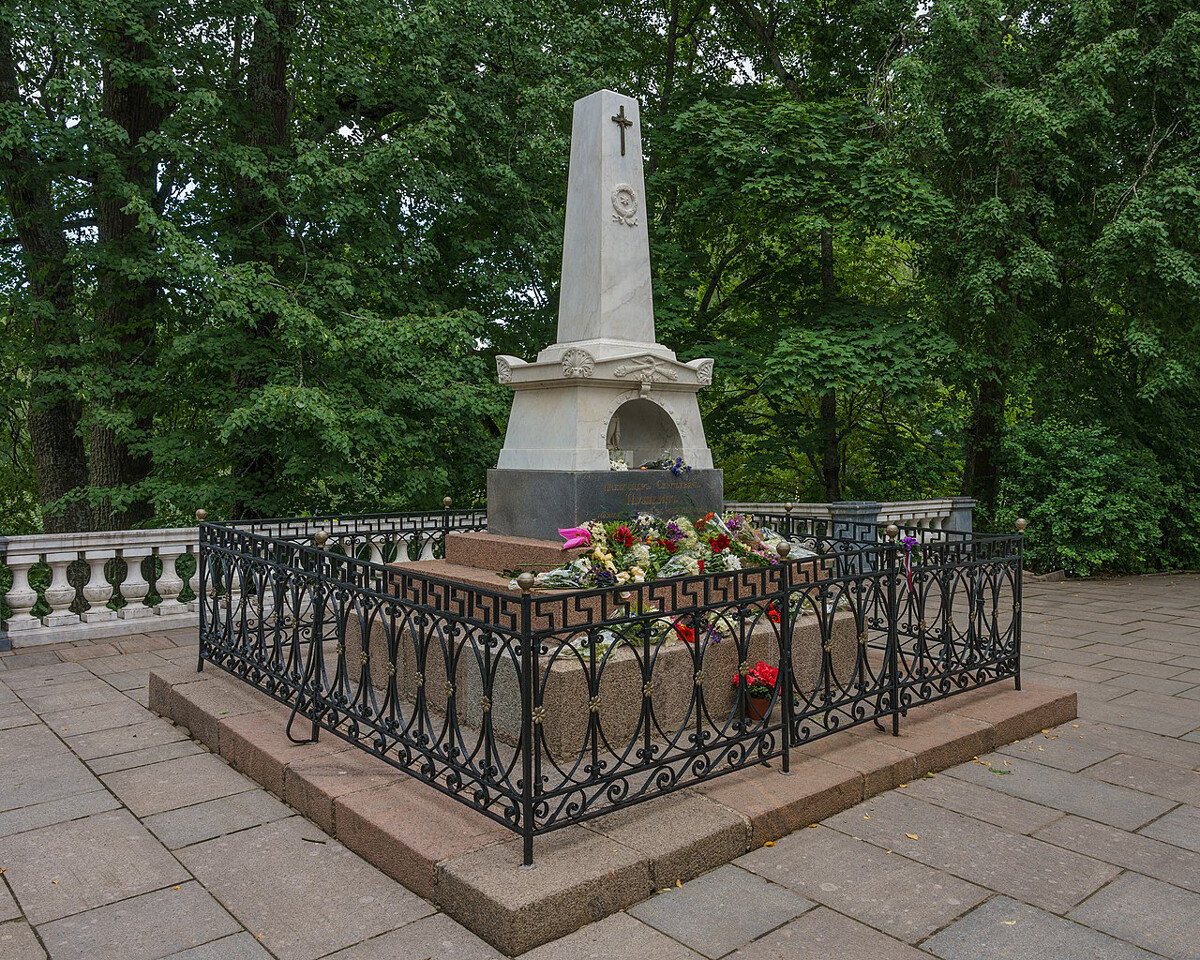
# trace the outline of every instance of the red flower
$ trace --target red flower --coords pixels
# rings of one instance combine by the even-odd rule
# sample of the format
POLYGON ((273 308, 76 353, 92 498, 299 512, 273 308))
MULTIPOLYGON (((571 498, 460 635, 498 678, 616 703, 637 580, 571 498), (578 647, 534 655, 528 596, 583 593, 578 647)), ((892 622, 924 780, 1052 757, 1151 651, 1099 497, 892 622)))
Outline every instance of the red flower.
MULTIPOLYGON (((746 685, 748 689, 758 685, 775 688, 778 677, 778 669, 761 661, 754 666, 749 668, 745 676, 746 685)), ((737 687, 740 681, 740 673, 734 672, 732 686, 737 687)))
POLYGON ((721 534, 710 540, 710 545, 714 553, 719 553, 727 549, 731 546, 731 541, 729 537, 723 534, 721 534))
POLYGON ((702 559, 698 559, 698 572, 703 574, 705 567, 705 561, 702 559))
POLYGON ((676 542, 664 538, 659 541, 659 545, 669 554, 673 554, 677 551, 678 547, 676 542))
POLYGON ((672 625, 680 640, 686 643, 695 643, 695 633, 693 629, 685 626, 680 623, 676 623, 672 625))
POLYGON ((628 547, 632 546, 634 542, 634 538, 629 528, 625 526, 621 526, 614 533, 613 538, 617 543, 623 546, 628 547))
POLYGON ((781 615, 773 603, 771 603, 766 610, 766 614, 770 621, 777 624, 781 622, 781 615))

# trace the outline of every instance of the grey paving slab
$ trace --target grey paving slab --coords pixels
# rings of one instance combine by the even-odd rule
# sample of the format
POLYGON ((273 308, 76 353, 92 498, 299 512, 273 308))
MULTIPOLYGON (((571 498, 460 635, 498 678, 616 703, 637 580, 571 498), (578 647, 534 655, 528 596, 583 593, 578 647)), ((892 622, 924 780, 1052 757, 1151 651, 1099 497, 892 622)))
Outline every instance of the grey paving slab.
POLYGON ((1016 834, 895 792, 874 798, 826 821, 829 826, 995 891, 1008 894, 1054 912, 1065 911, 1117 875, 1118 868, 1032 838, 1016 834), (871 820, 863 820, 863 813, 871 814, 871 820))
POLYGON ((64 682, 73 682, 86 678, 90 675, 86 668, 77 663, 66 663, 59 661, 56 654, 49 650, 37 652, 41 663, 18 666, 15 662, 28 656, 20 653, 9 661, 9 668, 4 677, 4 685, 19 693, 64 682))
POLYGON ((21 912, 6 885, 0 880, 0 923, 20 918, 21 912))
POLYGON ((1029 834, 1065 815, 1060 811, 988 788, 990 784, 980 785, 940 774, 932 777, 923 777, 908 784, 904 794, 995 825, 1016 833, 1029 834))
POLYGON ((36 925, 188 880, 187 872, 127 810, 117 810, 0 839, 0 864, 25 914, 36 925))
POLYGON ((1056 727, 1049 734, 1039 734, 1011 744, 995 751, 1002 756, 1029 760, 1059 769, 1075 772, 1116 755, 1117 749, 1089 743, 1078 721, 1056 727))
POLYGON ((1174 696, 1186 692, 1193 684, 1170 679, 1141 676, 1131 673, 1123 674, 1104 683, 1127 690, 1135 690, 1170 696, 1174 696))
POLYGON ((1126 872, 1112 883, 1069 913, 1068 918, 1100 930, 1173 960, 1200 960, 1200 896, 1161 881, 1126 872))
POLYGON ((762 847, 734 861, 736 865, 861 921, 896 938, 911 943, 918 942, 991 895, 988 891, 931 867, 885 851, 873 845, 824 827, 813 830, 802 830, 769 847, 762 847))
MULTIPOLYGON (((1088 704, 1081 703, 1080 716, 1091 719, 1142 730, 1170 737, 1177 737, 1193 731, 1200 726, 1200 718, 1183 716, 1171 712, 1144 706, 1141 702, 1130 702, 1130 697, 1154 697, 1158 695, 1135 691, 1122 697, 1102 703, 1088 704)), ((1162 699, 1184 704, 1189 701, 1163 697, 1162 699)))
POLYGON ((1182 805, 1141 829, 1140 834, 1170 843, 1178 847, 1200 853, 1200 808, 1187 805, 1182 805))
POLYGON ((6 764, 4 776, 0 777, 0 812, 7 811, 91 791, 97 788, 96 780, 84 764, 70 754, 40 758, 33 762, 6 764))
POLYGON ((264 790, 254 789, 248 791, 161 813, 145 818, 144 823, 169 849, 176 849, 240 830, 292 816, 293 811, 264 790))
MULTIPOLYGON (((623 913, 618 913, 549 944, 542 946, 522 955, 520 960, 615 960, 626 957, 660 960, 699 960, 700 955, 649 926, 623 913)), ((344 957, 338 954, 337 960, 389 960, 393 955, 367 954, 362 957, 350 950, 344 957)), ((459 960, 454 953, 431 953, 433 960, 459 960)))
POLYGON ((104 775, 101 779, 135 815, 142 817, 254 789, 254 783, 231 768, 215 755, 203 753, 132 768, 104 775))
POLYGON ((824 907, 819 907, 730 955, 730 960, 928 960, 929 955, 854 920, 836 913, 824 907))
POLYGON ((1153 838, 1123 831, 1070 815, 1038 832, 1038 838, 1115 865, 1166 881, 1195 892, 1200 892, 1200 855, 1153 838))
POLYGON ((1078 731, 1072 730, 1072 736, 1081 735, 1084 742, 1120 753, 1134 755, 1158 760, 1182 767, 1200 767, 1200 745, 1176 738, 1092 720, 1079 719, 1080 727, 1078 731))
POLYGON ((211 941, 205 944, 168 955, 162 960, 270 960, 270 955, 249 933, 243 932, 231 936, 211 941))
POLYGON ((1091 778, 1123 786, 1177 802, 1200 806, 1200 772, 1159 761, 1135 756, 1119 755, 1086 770, 1086 775, 1091 778))
POLYGON ((971 763, 963 764, 946 771, 948 775, 1037 803, 1126 829, 1134 830, 1156 818, 1174 806, 1174 802, 1124 787, 1101 782, 1035 763, 1013 760, 1005 767, 1001 761, 1007 758, 992 754, 980 759, 991 760, 991 765, 971 763))
POLYGON ((93 780, 92 784, 95 789, 10 810, 0 813, 0 838, 54 824, 63 823, 90 815, 116 809, 121 805, 101 784, 93 780))
POLYGON ((70 752, 65 743, 40 721, 36 726, 18 728, 0 732, 0 767, 14 767, 25 764, 33 760, 54 756, 67 756, 70 752))
POLYGON ((91 660, 84 664, 90 672, 107 680, 111 675, 136 671, 146 675, 151 668, 163 666, 163 658, 152 652, 135 652, 91 660))
POLYGON ((242 928, 198 883, 189 882, 127 899, 39 926, 38 931, 53 960, 91 960, 108 957, 124 960, 159 960, 166 955, 203 944, 214 939, 239 932, 242 928))
POLYGON ((678 888, 672 888, 630 909, 629 914, 709 958, 721 957, 813 907, 813 903, 780 886, 733 865, 725 865, 678 888), (729 905, 735 903, 738 909, 730 910, 729 905))
POLYGON ((104 675, 104 680, 116 689, 123 691, 129 691, 148 687, 148 670, 139 669, 130 671, 104 675))
POLYGON ((59 736, 72 737, 101 730, 123 727, 153 719, 154 715, 124 694, 119 694, 121 700, 82 708, 43 715, 43 719, 59 736))
POLYGON ((82 679, 78 682, 62 683, 51 687, 25 691, 21 694, 23 702, 39 715, 43 715, 119 701, 125 699, 122 693, 109 684, 89 674, 85 674, 86 679, 82 679))
POLYGON ((87 762, 88 767, 98 776, 162 761, 201 754, 207 752, 203 746, 191 740, 182 740, 162 745, 95 759, 87 762))
POLYGON ((66 736, 67 742, 75 753, 86 761, 112 755, 130 752, 143 748, 162 745, 188 739, 183 731, 167 721, 156 717, 143 722, 76 736, 66 736))
POLYGON ((22 703, 18 701, 0 706, 0 731, 32 725, 38 722, 37 715, 22 703))
POLYGON ((201 843, 177 852, 196 878, 274 955, 284 960, 314 960, 433 913, 433 908, 297 816, 201 843))
POLYGON ((46 954, 28 923, 21 921, 0 924, 0 956, 7 960, 45 960, 46 954))
POLYGON ((945 960, 1029 960, 1035 956, 1061 960, 1154 960, 1153 955, 1098 931, 1006 897, 996 896, 924 943, 924 949, 945 960))

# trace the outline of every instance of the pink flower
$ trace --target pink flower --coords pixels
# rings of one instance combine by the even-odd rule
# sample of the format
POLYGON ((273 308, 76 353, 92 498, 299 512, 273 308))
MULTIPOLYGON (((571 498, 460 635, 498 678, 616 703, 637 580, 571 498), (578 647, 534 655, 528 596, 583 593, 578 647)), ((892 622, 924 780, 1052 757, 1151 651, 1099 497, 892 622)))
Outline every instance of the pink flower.
POLYGON ((575 528, 560 528, 558 531, 559 535, 563 537, 566 542, 562 546, 561 550, 566 550, 590 546, 591 542, 591 535, 586 527, 577 527, 575 528))

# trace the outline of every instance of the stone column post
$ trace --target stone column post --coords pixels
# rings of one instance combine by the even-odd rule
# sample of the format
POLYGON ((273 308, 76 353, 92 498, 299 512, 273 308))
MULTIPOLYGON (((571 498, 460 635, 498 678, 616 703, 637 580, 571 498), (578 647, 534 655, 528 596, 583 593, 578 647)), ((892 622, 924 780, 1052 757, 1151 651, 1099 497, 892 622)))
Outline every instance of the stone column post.
POLYGON ((950 515, 943 523, 941 529, 945 531, 952 531, 962 533, 971 533, 973 529, 973 509, 976 503, 975 499, 968 497, 954 497, 949 498, 951 505, 950 515))

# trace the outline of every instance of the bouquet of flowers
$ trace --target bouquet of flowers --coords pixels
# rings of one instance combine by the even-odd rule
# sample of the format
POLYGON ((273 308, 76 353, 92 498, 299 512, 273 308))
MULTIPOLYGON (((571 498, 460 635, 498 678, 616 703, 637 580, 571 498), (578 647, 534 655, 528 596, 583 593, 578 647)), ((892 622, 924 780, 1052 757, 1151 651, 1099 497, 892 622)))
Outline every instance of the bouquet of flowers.
MULTIPOLYGON (((695 521, 682 517, 665 520, 644 512, 629 520, 591 521, 578 527, 559 529, 564 540, 563 549, 586 549, 585 555, 562 567, 537 575, 537 586, 576 589, 636 584, 660 578, 739 570, 747 567, 771 565, 779 563, 778 544, 785 541, 773 531, 756 528, 739 513, 709 513, 695 521)), ((816 554, 795 543, 787 554, 794 559, 816 554)))

